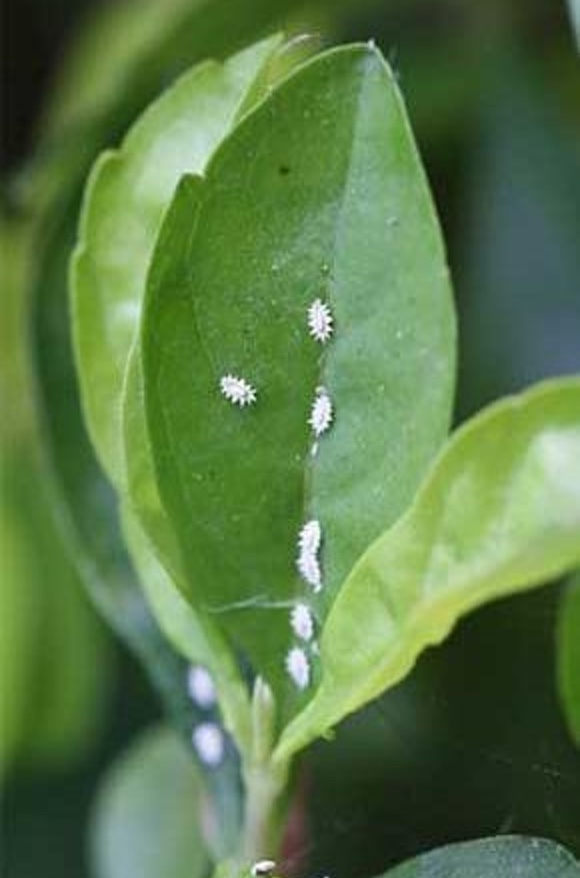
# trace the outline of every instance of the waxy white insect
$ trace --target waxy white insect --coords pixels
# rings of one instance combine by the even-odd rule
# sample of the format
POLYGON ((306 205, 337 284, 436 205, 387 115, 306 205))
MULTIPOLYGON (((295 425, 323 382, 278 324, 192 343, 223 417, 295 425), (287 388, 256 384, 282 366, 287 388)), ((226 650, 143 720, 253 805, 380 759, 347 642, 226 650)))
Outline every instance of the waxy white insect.
POLYGON ((189 669, 187 681, 189 694, 195 703, 200 707, 204 709, 210 709, 216 704, 216 692, 213 678, 209 671, 201 665, 193 666, 189 669))
POLYGON ((211 767, 215 767, 220 764, 224 756, 225 744, 223 732, 217 724, 212 722, 206 722, 198 725, 194 730, 192 736, 192 741, 200 759, 205 764, 211 767))
POLYGON ((331 425, 333 420, 333 404, 326 388, 318 386, 308 422, 312 429, 316 437, 319 437, 327 431, 331 425))
POLYGON ((314 621, 312 613, 307 604, 300 602, 293 607, 290 616, 290 620, 292 629, 296 636, 302 640, 307 642, 311 640, 314 634, 314 621))
POLYGON ((292 647, 286 657, 286 668, 288 673, 292 680, 299 689, 303 690, 309 685, 310 679, 310 666, 309 661, 305 652, 301 647, 292 647))
POLYGON ((265 878, 273 873, 276 867, 275 861, 266 859, 257 862, 252 866, 251 871, 253 878, 265 878))
POLYGON ((303 580, 313 588, 314 592, 319 592, 322 588, 322 576, 319 562, 316 556, 307 554, 297 556, 297 569, 303 580))
POLYGON ((322 578, 318 555, 322 538, 322 533, 320 523, 314 519, 307 522, 302 528, 299 534, 298 541, 298 555, 296 561, 297 568, 302 578, 317 592, 322 589, 322 578))
POLYGON ((308 309, 308 322, 309 332, 312 338, 319 342, 324 343, 328 341, 332 335, 334 330, 333 323, 333 316, 330 308, 328 304, 317 298, 311 304, 308 309))
POLYGON ((222 395, 229 401, 236 405, 243 407, 255 403, 257 398, 257 390, 243 378, 228 374, 221 377, 219 384, 222 395))
POLYGON ((301 554, 316 554, 320 547, 322 536, 320 522, 313 518, 304 524, 300 531, 298 539, 298 547, 301 554))

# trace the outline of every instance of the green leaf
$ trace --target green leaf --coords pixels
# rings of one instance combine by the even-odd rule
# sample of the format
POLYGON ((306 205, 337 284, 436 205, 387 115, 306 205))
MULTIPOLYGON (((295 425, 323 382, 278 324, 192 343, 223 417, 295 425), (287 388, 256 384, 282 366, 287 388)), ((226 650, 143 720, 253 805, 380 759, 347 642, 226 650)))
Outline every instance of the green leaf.
POLYGON ((134 125, 119 150, 103 154, 92 172, 84 203, 78 244, 72 265, 73 328, 86 421, 100 459, 113 484, 123 485, 123 459, 121 424, 121 397, 127 364, 138 321, 148 265, 164 211, 179 179, 185 171, 201 172, 213 151, 233 124, 245 96, 281 41, 277 36, 245 51, 223 64, 207 61, 190 71, 158 99, 134 125))
POLYGON ((517 878, 578 878, 580 874, 580 864, 569 852, 559 845, 549 840, 516 836, 499 836, 489 838, 452 844, 421 855, 387 872, 383 878, 517 878))
POLYGON ((93 817, 91 844, 97 878, 195 878, 203 878, 208 868, 208 856, 204 846, 201 830, 203 804, 201 783, 181 742, 169 730, 157 729, 144 734, 111 769, 100 792, 93 817))
POLYGON ((580 574, 576 574, 566 589, 560 610, 557 636, 558 656, 558 680, 561 699, 565 714, 571 734, 576 743, 580 746, 580 574))
POLYGON ((195 614, 189 605, 173 585, 134 516, 125 507, 123 520, 125 537, 137 572, 148 602, 163 633, 176 650, 193 664, 202 664, 209 669, 214 679, 225 726, 235 739, 238 746, 242 752, 248 752, 250 745, 250 712, 247 690, 231 652, 221 638, 217 629, 211 625, 199 614, 195 614))
POLYGON ((152 264, 141 338, 148 423, 160 494, 177 536, 186 570, 188 601, 213 613, 278 691, 285 680, 284 657, 290 642, 288 608, 299 595, 312 603, 321 622, 351 567, 368 543, 401 514, 447 431, 454 372, 454 322, 443 249, 429 194, 396 85, 380 54, 371 46, 355 46, 327 52, 294 73, 224 141, 209 165, 199 192, 186 183, 180 188, 164 229, 165 243, 152 264), (321 519, 324 533, 324 590, 317 596, 297 578, 295 562, 298 531, 309 518, 321 519), (308 420, 317 387, 323 383, 333 400, 337 417, 315 454, 308 420), (308 335, 307 309, 317 296, 329 302, 337 324, 333 339, 324 347, 308 335), (241 411, 220 394, 219 379, 228 372, 243 376, 257 388, 258 403, 241 411))
POLYGON ((26 225, 14 220, 10 222, 0 216, 0 243, 3 269, 3 314, 0 350, 0 379, 3 403, 11 414, 0 423, 0 482, 2 486, 0 505, 0 580, 2 613, 11 622, 4 627, 1 640, 2 704, 2 733, 0 737, 0 761, 2 770, 15 758, 26 759, 28 765, 69 762, 85 752, 100 731, 108 676, 108 654, 99 623, 80 589, 78 571, 61 537, 50 501, 48 479, 41 448, 28 355, 28 304, 25 293, 25 280, 30 269, 28 258, 29 231, 26 225))
POLYGON ((407 513, 369 548, 350 575, 324 629, 321 648, 323 679, 315 698, 284 732, 278 753, 284 759, 350 713, 399 681, 409 672, 421 650, 444 639, 462 615, 488 601, 541 584, 578 565, 580 556, 580 382, 575 379, 562 379, 537 386, 522 395, 508 398, 486 409, 457 432, 448 443, 407 513))

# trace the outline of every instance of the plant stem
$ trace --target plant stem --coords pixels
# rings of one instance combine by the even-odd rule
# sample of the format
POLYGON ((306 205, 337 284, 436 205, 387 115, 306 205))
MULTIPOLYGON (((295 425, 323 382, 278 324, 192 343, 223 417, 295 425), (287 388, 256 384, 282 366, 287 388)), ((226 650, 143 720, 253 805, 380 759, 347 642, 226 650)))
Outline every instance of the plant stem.
POLYGON ((243 769, 246 794, 244 823, 241 844, 240 857, 246 863, 251 863, 256 860, 275 857, 280 840, 281 802, 288 780, 288 765, 274 765, 271 759, 275 726, 275 704, 271 690, 262 679, 258 678, 255 684, 252 702, 252 751, 243 769))

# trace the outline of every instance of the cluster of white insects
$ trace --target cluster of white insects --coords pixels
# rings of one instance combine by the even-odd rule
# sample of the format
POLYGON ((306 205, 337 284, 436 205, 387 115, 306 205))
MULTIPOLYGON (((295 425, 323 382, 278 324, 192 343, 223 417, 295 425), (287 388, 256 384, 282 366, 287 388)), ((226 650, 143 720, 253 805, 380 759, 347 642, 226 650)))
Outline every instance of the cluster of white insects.
MULTIPOLYGON (((309 686, 311 676, 310 662, 305 646, 310 643, 313 652, 315 629, 313 613, 306 602, 298 602, 290 612, 290 624, 294 635, 302 645, 293 644, 286 657, 285 662, 286 670, 294 683, 301 691, 309 686)), ((323 589, 321 566, 319 556, 322 540, 322 529, 319 521, 313 519, 305 523, 301 529, 298 538, 296 565, 299 574, 305 583, 311 587, 315 594, 323 589)), ((313 456, 318 452, 318 439, 331 428, 334 416, 333 404, 327 388, 320 386, 316 388, 308 422, 314 437, 312 448, 313 456)), ((334 319, 329 305, 317 297, 310 305, 307 312, 307 325, 309 334, 317 343, 326 344, 334 333, 334 319)), ((244 378, 229 373, 220 378, 219 384, 222 395, 231 403, 242 408, 254 404, 257 400, 257 389, 244 378)))
MULTIPOLYGON (((192 743, 201 761, 212 768, 220 764, 223 758, 225 747, 224 733, 216 722, 208 720, 200 723, 194 727, 192 734, 192 743)), ((201 665, 194 665, 188 670, 187 684, 189 695, 197 706, 203 710, 210 711, 215 707, 217 699, 214 681, 209 671, 201 665)))

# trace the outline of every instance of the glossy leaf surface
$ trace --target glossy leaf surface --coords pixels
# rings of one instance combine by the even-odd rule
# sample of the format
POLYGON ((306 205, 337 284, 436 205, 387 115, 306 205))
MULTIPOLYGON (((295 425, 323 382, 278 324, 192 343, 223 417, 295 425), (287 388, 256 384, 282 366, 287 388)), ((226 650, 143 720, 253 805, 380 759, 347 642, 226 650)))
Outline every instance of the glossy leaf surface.
POLYGON ((349 577, 324 629, 321 651, 324 674, 318 694, 285 732, 278 754, 287 756, 330 728, 335 723, 406 676, 422 649, 442 641, 463 614, 490 600, 547 582, 580 563, 580 382, 573 378, 543 384, 493 405, 462 427, 447 445, 407 513, 369 548, 349 577))
POLYGON ((96 164, 89 183, 83 210, 79 240, 72 268, 74 331, 85 416, 99 456, 113 484, 122 484, 123 462, 121 427, 121 397, 127 364, 139 317, 147 270, 163 214, 179 179, 185 171, 200 172, 217 145, 231 126, 247 93, 279 43, 279 38, 273 38, 236 56, 223 65, 213 62, 201 64, 185 75, 153 104, 132 128, 119 151, 105 153, 96 164))
POLYGON ((287 608, 299 594, 316 604, 315 614, 322 619, 359 553, 403 510, 447 430, 453 381, 454 329, 446 267, 437 223, 398 91, 378 51, 358 45, 325 53, 293 74, 231 134, 210 162, 198 197, 183 187, 164 231, 167 244, 152 268, 142 338, 147 415, 160 493, 178 538, 190 585, 186 596, 216 616, 276 686, 290 639, 287 608), (297 532, 308 518, 320 519, 323 529, 324 589, 318 598, 297 577, 295 566, 297 532), (337 413, 330 431, 320 439, 316 456, 308 420, 318 385, 327 387, 337 413), (337 331, 325 347, 308 335, 307 310, 317 296, 330 304, 337 331), (228 372, 242 376, 257 388, 257 403, 241 411, 220 394, 219 379, 228 372))
POLYGON ((498 878, 502 876, 516 878, 577 878, 580 874, 580 863, 562 847, 548 840, 515 836, 499 836, 484 839, 452 844, 422 855, 387 872, 383 878, 498 878))
POLYGON ((144 734, 109 772, 99 796, 93 819, 92 846, 97 878, 202 878, 206 873, 208 861, 201 834, 202 786, 194 768, 181 742, 169 730, 157 729, 144 734))

